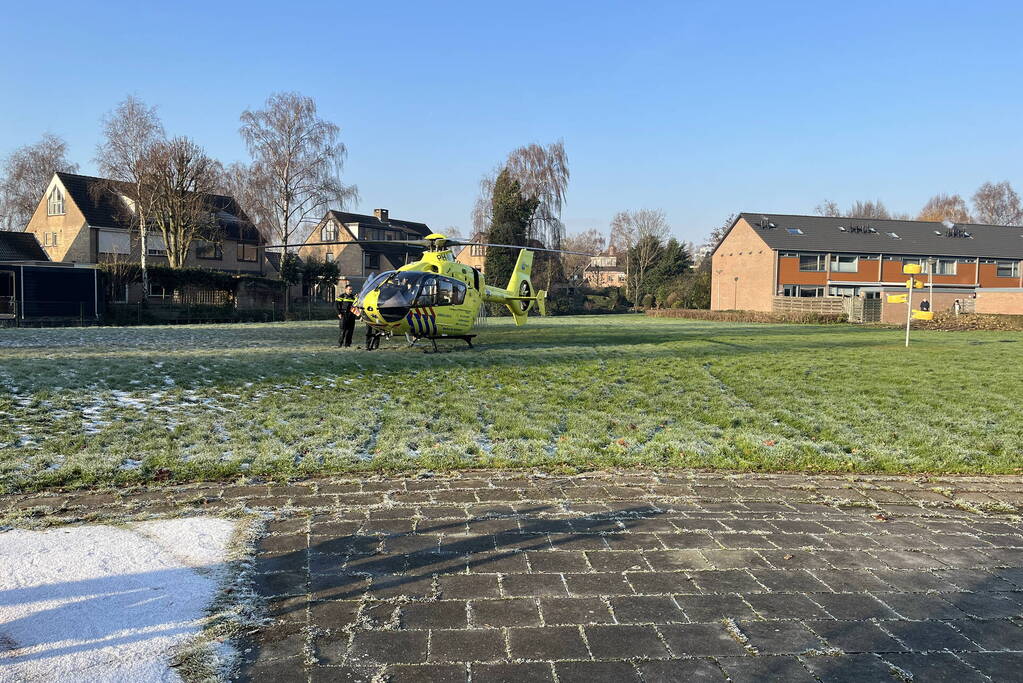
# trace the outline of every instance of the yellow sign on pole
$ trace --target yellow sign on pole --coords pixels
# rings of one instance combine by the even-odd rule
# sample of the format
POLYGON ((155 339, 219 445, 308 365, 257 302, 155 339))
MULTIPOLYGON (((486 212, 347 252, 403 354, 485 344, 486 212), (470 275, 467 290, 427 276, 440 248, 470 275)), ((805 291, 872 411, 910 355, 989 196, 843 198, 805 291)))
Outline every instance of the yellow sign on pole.
POLYGON ((912 312, 912 316, 914 319, 925 320, 933 320, 934 316, 934 312, 928 311, 914 310, 912 312))
POLYGON ((908 294, 897 294, 895 295, 887 295, 887 302, 895 304, 903 304, 907 303, 908 299, 908 294))
POLYGON ((923 268, 918 264, 905 264, 903 267, 903 272, 911 277, 906 281, 906 286, 909 291, 908 295, 897 295, 906 299, 907 307, 907 313, 905 333, 905 346, 908 347, 910 342, 910 333, 911 321, 913 318, 924 319, 933 319, 933 313, 918 311, 912 309, 912 290, 915 288, 922 288, 923 283, 917 281, 915 276, 921 273, 923 268), (926 314, 930 317, 925 318, 920 317, 926 314))

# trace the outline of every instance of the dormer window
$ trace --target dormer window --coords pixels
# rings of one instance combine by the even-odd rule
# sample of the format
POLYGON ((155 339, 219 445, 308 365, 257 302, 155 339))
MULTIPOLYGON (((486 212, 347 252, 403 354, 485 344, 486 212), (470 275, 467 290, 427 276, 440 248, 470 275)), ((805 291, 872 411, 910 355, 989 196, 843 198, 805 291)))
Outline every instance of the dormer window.
POLYGON ((337 241, 339 232, 337 224, 332 221, 328 221, 323 227, 321 231, 321 241, 328 242, 337 241))
POLYGON ((54 186, 48 198, 47 211, 47 215, 62 215, 65 213, 64 204, 64 197, 59 187, 54 186))

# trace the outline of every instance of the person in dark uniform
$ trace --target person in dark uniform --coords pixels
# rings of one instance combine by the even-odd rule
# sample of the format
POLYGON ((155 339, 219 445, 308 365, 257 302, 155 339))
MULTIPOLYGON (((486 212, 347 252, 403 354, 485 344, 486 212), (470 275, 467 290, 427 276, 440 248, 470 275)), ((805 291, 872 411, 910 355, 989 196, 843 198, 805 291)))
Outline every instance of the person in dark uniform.
POLYGON ((351 346, 354 329, 356 320, 356 316, 353 309, 356 298, 351 284, 347 284, 344 289, 343 293, 336 298, 336 308, 339 320, 339 332, 338 347, 347 347, 351 346))

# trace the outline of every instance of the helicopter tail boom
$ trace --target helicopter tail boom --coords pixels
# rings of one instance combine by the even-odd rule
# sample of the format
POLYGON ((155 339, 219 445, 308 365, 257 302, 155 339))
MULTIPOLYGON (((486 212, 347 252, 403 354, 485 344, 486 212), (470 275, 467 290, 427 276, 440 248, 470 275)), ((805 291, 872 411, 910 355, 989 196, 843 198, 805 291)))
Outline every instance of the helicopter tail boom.
POLYGON ((488 286, 485 298, 489 302, 501 303, 507 306, 513 317, 517 326, 525 325, 530 308, 536 303, 542 315, 546 313, 545 299, 546 291, 534 292, 531 280, 531 273, 533 261, 533 252, 524 248, 520 251, 506 289, 493 288, 488 286))

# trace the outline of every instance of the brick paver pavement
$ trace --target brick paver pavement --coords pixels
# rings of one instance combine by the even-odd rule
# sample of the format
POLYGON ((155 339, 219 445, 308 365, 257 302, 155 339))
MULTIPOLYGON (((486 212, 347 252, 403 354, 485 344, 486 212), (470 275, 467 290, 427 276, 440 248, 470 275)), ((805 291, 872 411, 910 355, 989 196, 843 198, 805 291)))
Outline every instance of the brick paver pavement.
POLYGON ((269 681, 584 681, 731 681, 1018 680, 1023 669, 1023 530, 1018 514, 1023 500, 1023 477, 934 478, 610 473, 568 477, 472 472, 453 476, 372 480, 315 480, 283 485, 195 485, 137 492, 53 494, 7 498, 0 506, 65 521, 137 514, 261 510, 269 517, 250 578, 265 607, 267 622, 243 641, 240 680, 269 681))

